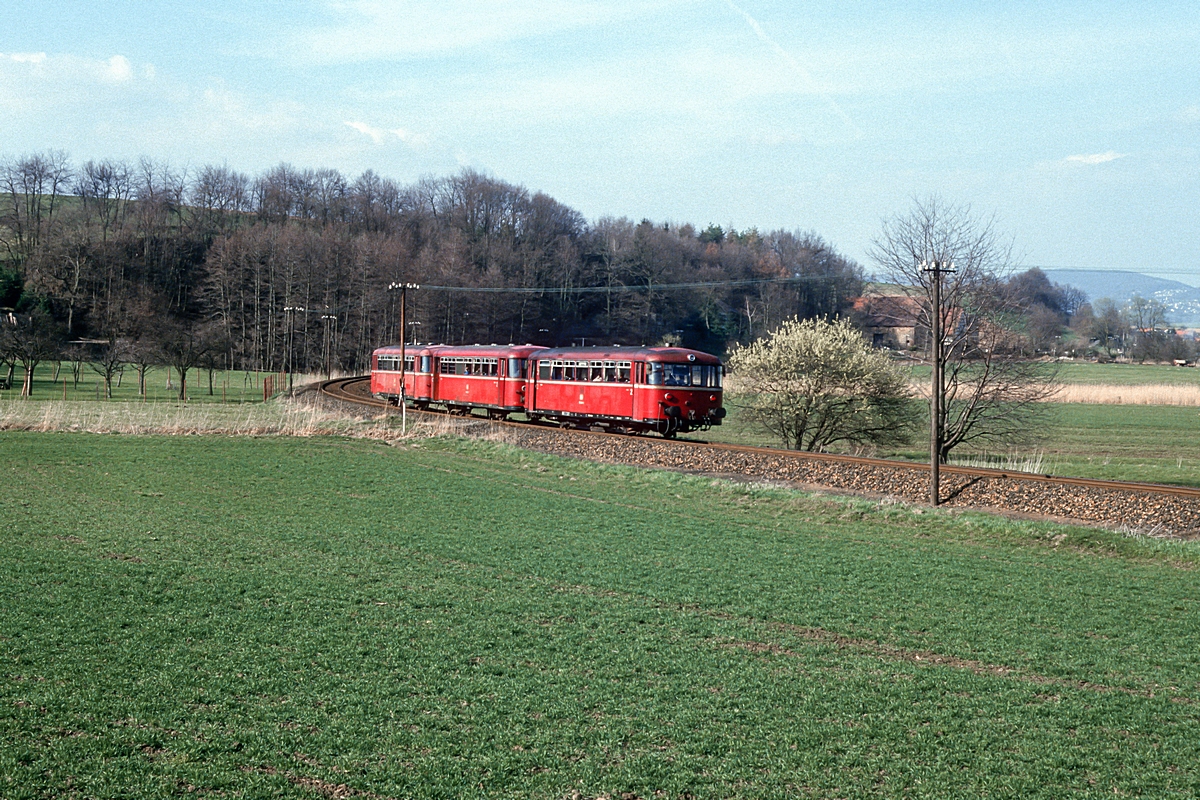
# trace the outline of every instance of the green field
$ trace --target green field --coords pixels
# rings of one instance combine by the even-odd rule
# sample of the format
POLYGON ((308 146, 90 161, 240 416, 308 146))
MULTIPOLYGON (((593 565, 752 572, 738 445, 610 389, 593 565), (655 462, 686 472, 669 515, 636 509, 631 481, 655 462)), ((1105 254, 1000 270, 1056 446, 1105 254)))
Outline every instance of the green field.
MULTIPOLYGON (((1019 450, 1016 456, 1040 458, 1043 472, 1059 475, 1102 479, 1143 481, 1200 487, 1200 408, 1179 406, 1051 404, 1038 441, 1019 450)), ((744 422, 735 401, 729 404, 729 415, 722 426, 684 437, 716 442, 778 446, 778 442, 744 422)), ((885 457, 929 461, 922 430, 910 446, 879 451, 873 454, 885 457)), ((984 453, 976 448, 962 447, 952 457, 970 460, 979 458, 984 453)), ((991 452, 991 457, 1003 462, 1010 454, 991 452)))
MULTIPOLYGON (((229 403, 263 402, 262 383, 271 373, 214 370, 210 396, 208 370, 192 369, 187 374, 187 401, 194 403, 224 402, 229 403)), ((53 363, 42 363, 35 372, 32 400, 104 400, 102 377, 85 364, 76 383, 69 362, 63 362, 56 378, 53 363)), ((178 373, 162 366, 148 368, 146 402, 172 402, 178 400, 178 373)), ((112 385, 112 401, 144 401, 138 391, 138 377, 134 367, 127 367, 118 387, 116 378, 112 385)), ((23 373, 18 363, 10 390, 0 390, 0 400, 20 397, 23 379, 23 373)), ((292 379, 299 385, 319 379, 315 376, 296 376, 292 379)), ((276 390, 283 388, 279 376, 275 374, 276 390)))
POLYGON ((563 461, 490 444, 448 439, 394 446, 359 440, 4 433, 0 502, 0 797, 222 796, 367 797, 930 797, 1195 796, 1200 789, 1200 545, 1126 538, 1103 532, 804 495, 668 473, 563 461))
POLYGON ((1200 369, 1186 368, 1155 364, 1131 364, 1115 363, 1101 364, 1086 362, 1062 362, 1057 365, 1059 380, 1065 383, 1103 385, 1132 385, 1155 384, 1200 386, 1200 369))

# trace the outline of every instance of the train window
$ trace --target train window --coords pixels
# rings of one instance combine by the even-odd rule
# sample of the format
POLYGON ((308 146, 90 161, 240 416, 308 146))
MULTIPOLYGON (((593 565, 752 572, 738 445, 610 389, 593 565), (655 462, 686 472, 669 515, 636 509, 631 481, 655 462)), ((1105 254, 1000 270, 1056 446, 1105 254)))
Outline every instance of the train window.
POLYGON ((661 364, 662 374, 662 384, 668 386, 686 386, 690 385, 691 369, 687 364, 661 364))
POLYGON ((431 372, 431 357, 424 355, 420 357, 420 366, 419 371, 422 373, 427 374, 431 372))
POLYGON ((415 357, 411 356, 405 356, 405 371, 411 372, 415 370, 415 357))
POLYGON ((630 383, 630 372, 631 362, 618 362, 616 367, 617 375, 616 381, 622 383, 630 383))
POLYGON ((600 382, 604 380, 604 363, 599 361, 595 362, 592 362, 590 374, 590 380, 593 382, 600 382))
POLYGON ((663 365, 659 363, 648 363, 646 366, 646 382, 651 385, 661 385, 663 382, 663 365))
POLYGON ((518 358, 508 358, 507 369, 508 377, 522 379, 526 378, 526 360, 518 358))
POLYGON ((693 386, 702 387, 706 385, 705 376, 706 368, 701 365, 693 365, 691 371, 691 385, 693 386))

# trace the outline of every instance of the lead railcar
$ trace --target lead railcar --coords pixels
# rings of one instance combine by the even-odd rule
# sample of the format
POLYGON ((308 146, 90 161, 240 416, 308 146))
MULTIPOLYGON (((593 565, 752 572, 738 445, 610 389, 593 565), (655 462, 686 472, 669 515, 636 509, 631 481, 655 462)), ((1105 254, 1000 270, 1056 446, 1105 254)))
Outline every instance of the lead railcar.
POLYGON ((529 357, 537 376, 527 398, 527 415, 532 419, 549 419, 560 423, 584 426, 597 425, 621 432, 656 432, 668 437, 720 424, 726 413, 722 405, 723 366, 717 357, 694 350, 669 347, 637 348, 614 347, 542 349, 529 357))

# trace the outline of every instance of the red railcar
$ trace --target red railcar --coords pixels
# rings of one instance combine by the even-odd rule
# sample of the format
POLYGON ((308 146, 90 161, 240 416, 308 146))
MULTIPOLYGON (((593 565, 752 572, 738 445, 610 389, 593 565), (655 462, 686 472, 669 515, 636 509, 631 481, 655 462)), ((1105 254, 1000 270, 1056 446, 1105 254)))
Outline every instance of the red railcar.
POLYGON ((438 347, 433 359, 434 394, 430 402, 440 404, 453 412, 466 413, 475 408, 483 408, 494 418, 505 418, 509 413, 524 411, 528 377, 528 358, 534 353, 545 348, 530 345, 438 347))
MULTIPOLYGON (((485 409, 491 417, 504 418, 510 413, 524 411, 529 355, 544 348, 532 345, 480 346, 410 345, 405 347, 405 397, 419 409, 438 404, 455 413, 466 413, 475 408, 485 409)), ((399 346, 378 348, 374 353, 371 388, 373 394, 398 402, 400 397, 399 346)))
POLYGON ((717 357, 693 350, 668 347, 640 348, 608 347, 545 349, 530 357, 538 373, 526 401, 526 413, 533 419, 548 419, 567 424, 598 425, 624 432, 657 432, 667 437, 720 424, 726 413, 722 405, 723 366, 717 357))
MULTIPOLYGON (((403 394, 418 407, 424 407, 433 401, 435 389, 434 384, 434 359, 436 352, 445 348, 441 346, 415 345, 406 346, 404 375, 405 387, 403 394)), ((372 358, 371 391, 373 395, 398 403, 402 393, 400 387, 400 346, 381 347, 374 351, 372 358)))
MULTIPOLYGON (((657 432, 667 437, 720 424, 726 413, 722 406, 723 367, 717 357, 688 349, 664 347, 646 348, 601 347, 548 349, 530 345, 478 346, 411 345, 405 348, 405 395, 417 408, 440 405, 457 414, 480 408, 497 419, 522 411, 531 419, 581 427, 601 426, 619 432, 657 432)), ((375 395, 400 401, 399 346, 391 346, 374 351, 371 388, 375 395)))

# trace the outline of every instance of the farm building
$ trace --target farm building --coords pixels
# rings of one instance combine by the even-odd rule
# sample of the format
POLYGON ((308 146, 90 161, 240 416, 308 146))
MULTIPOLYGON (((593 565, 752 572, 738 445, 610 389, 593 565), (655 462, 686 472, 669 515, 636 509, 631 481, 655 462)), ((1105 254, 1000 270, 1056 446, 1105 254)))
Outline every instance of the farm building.
POLYGON ((854 300, 852 312, 866 339, 875 347, 909 350, 925 348, 928 336, 928 328, 918 323, 921 308, 918 300, 904 295, 865 295, 854 300))

